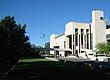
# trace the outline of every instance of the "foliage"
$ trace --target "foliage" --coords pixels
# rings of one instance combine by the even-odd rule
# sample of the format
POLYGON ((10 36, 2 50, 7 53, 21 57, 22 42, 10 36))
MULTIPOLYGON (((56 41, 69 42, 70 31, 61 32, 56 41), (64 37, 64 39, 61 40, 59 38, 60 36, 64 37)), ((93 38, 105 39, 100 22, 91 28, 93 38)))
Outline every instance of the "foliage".
POLYGON ((26 31, 25 28, 26 30, 26 25, 21 26, 19 23, 18 25, 14 19, 14 17, 6 16, 5 18, 0 21, 0 59, 4 59, 8 60, 7 59, 11 60, 15 60, 19 58, 20 56, 20 54, 23 50, 27 43, 29 39, 29 37, 25 35, 26 31))
POLYGON ((15 17, 6 16, 5 18, 0 21, 0 72, 1 72, 0 76, 4 74, 4 72, 5 72, 11 68, 20 58, 27 57, 39 57, 39 55, 36 51, 36 47, 30 44, 32 43, 29 42, 29 38, 26 34, 26 25, 23 25, 23 26, 19 24, 17 24, 14 18, 15 17))
POLYGON ((98 51, 98 53, 103 54, 103 53, 110 54, 110 43, 106 42, 108 43, 98 43, 96 46, 96 47, 98 51))
POLYGON ((50 48, 50 42, 45 43, 45 47, 44 45, 45 48, 50 48))
MULTIPOLYGON (((49 42, 45 43, 44 49, 45 48, 50 48, 50 42, 49 42)), ((48 50, 44 52, 46 52, 46 54, 50 54, 50 51, 48 50)))
POLYGON ((43 47, 38 45, 38 46, 35 47, 37 48, 43 48, 43 47))

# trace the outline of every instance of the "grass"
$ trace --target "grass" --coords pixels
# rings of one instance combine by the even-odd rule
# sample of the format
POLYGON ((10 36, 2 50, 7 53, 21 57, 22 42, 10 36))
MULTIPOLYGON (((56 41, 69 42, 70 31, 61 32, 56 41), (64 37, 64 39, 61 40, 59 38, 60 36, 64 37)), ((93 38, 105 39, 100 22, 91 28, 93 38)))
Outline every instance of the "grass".
POLYGON ((37 64, 38 65, 38 64, 41 65, 42 62, 46 63, 45 62, 48 62, 48 61, 50 62, 51 61, 45 58, 32 58, 33 57, 23 58, 19 60, 19 63, 16 65, 16 67, 24 67, 24 66, 29 67, 33 65, 33 66, 37 64), (28 59, 29 58, 29 59, 28 59))
POLYGON ((26 63, 27 62, 32 62, 45 61, 50 61, 45 58, 30 58, 28 59, 22 59, 20 60, 21 64, 22 62, 26 63))
POLYGON ((110 76, 103 73, 101 73, 94 71, 91 70, 83 67, 81 66, 76 66, 64 64, 57 62, 48 60, 44 58, 31 58, 27 59, 21 59, 19 63, 18 63, 14 69, 14 70, 11 71, 5 80, 97 80, 95 79, 99 80, 97 79, 104 80, 110 80, 110 76))

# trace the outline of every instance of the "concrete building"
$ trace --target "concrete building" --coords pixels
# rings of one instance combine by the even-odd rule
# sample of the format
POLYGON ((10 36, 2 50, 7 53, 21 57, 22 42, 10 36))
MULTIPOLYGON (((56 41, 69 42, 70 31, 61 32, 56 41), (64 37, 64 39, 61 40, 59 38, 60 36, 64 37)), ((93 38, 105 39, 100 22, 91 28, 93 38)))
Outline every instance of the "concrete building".
POLYGON ((89 57, 86 55, 91 54, 89 55, 94 55, 96 54, 95 49, 96 51, 96 47, 95 47, 97 43, 106 42, 110 40, 110 27, 107 23, 106 19, 104 19, 104 12, 100 10, 93 10, 92 13, 92 21, 91 23, 87 23, 71 22, 67 23, 65 27, 65 32, 62 34, 61 35, 53 34, 50 36, 50 48, 54 48, 58 50, 54 51, 50 51, 51 54, 55 54, 59 56, 65 57, 69 55, 74 55, 80 57, 85 58, 89 57))

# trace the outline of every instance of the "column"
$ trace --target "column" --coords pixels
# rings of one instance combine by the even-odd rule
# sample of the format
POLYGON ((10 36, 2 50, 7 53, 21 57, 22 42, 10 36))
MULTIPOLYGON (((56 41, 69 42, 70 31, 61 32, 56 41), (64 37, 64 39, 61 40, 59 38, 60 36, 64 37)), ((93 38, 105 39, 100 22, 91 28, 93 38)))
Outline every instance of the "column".
POLYGON ((79 53, 79 46, 80 48, 79 43, 79 33, 77 34, 78 36, 77 35, 78 39, 77 41, 78 43, 78 55, 79 53))
POLYGON ((71 39, 72 43, 72 55, 73 53, 73 34, 71 35, 72 37, 72 41, 71 39))
POLYGON ((75 39, 75 33, 74 36, 74 53, 75 55, 76 47, 75 44, 76 46, 75 39))
POLYGON ((87 48, 87 32, 86 34, 86 50, 87 48))
POLYGON ((91 45, 90 42, 90 31, 89 33, 89 50, 91 45))
POLYGON ((85 48, 84 44, 85 46, 84 39, 84 32, 83 35, 83 49, 85 48))
POLYGON ((54 52, 54 58, 57 58, 56 51, 55 49, 54 52))
POLYGON ((82 46, 81 42, 82 38, 81 40, 81 32, 80 34, 80 49, 79 53, 81 53, 81 47, 82 49, 81 44, 82 46))
POLYGON ((83 48, 86 49, 86 43, 85 45, 86 41, 86 37, 85 39, 86 31, 84 28, 83 40, 83 48))

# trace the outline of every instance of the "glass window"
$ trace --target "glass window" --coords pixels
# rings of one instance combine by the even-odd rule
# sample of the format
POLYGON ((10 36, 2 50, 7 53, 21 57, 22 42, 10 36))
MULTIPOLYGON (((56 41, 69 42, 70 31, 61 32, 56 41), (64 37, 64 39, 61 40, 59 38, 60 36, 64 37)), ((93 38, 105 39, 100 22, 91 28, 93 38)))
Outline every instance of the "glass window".
POLYGON ((54 48, 59 48, 59 46, 54 46, 54 48))
POLYGON ((81 29, 81 45, 83 49, 83 41, 84 29, 81 29))
POLYGON ((77 47, 78 44, 78 29, 75 29, 75 41, 77 47))
POLYGON ((78 44, 78 34, 75 34, 75 41, 77 47, 78 44))
POLYGON ((87 41, 86 45, 87 43, 87 49, 89 49, 89 31, 90 30, 86 29, 87 41))
POLYGON ((103 17, 100 17, 100 20, 103 20, 103 17))
POLYGON ((66 48, 66 42, 64 40, 64 48, 66 48))
POLYGON ((90 49, 93 49, 93 34, 91 32, 90 37, 90 49))

